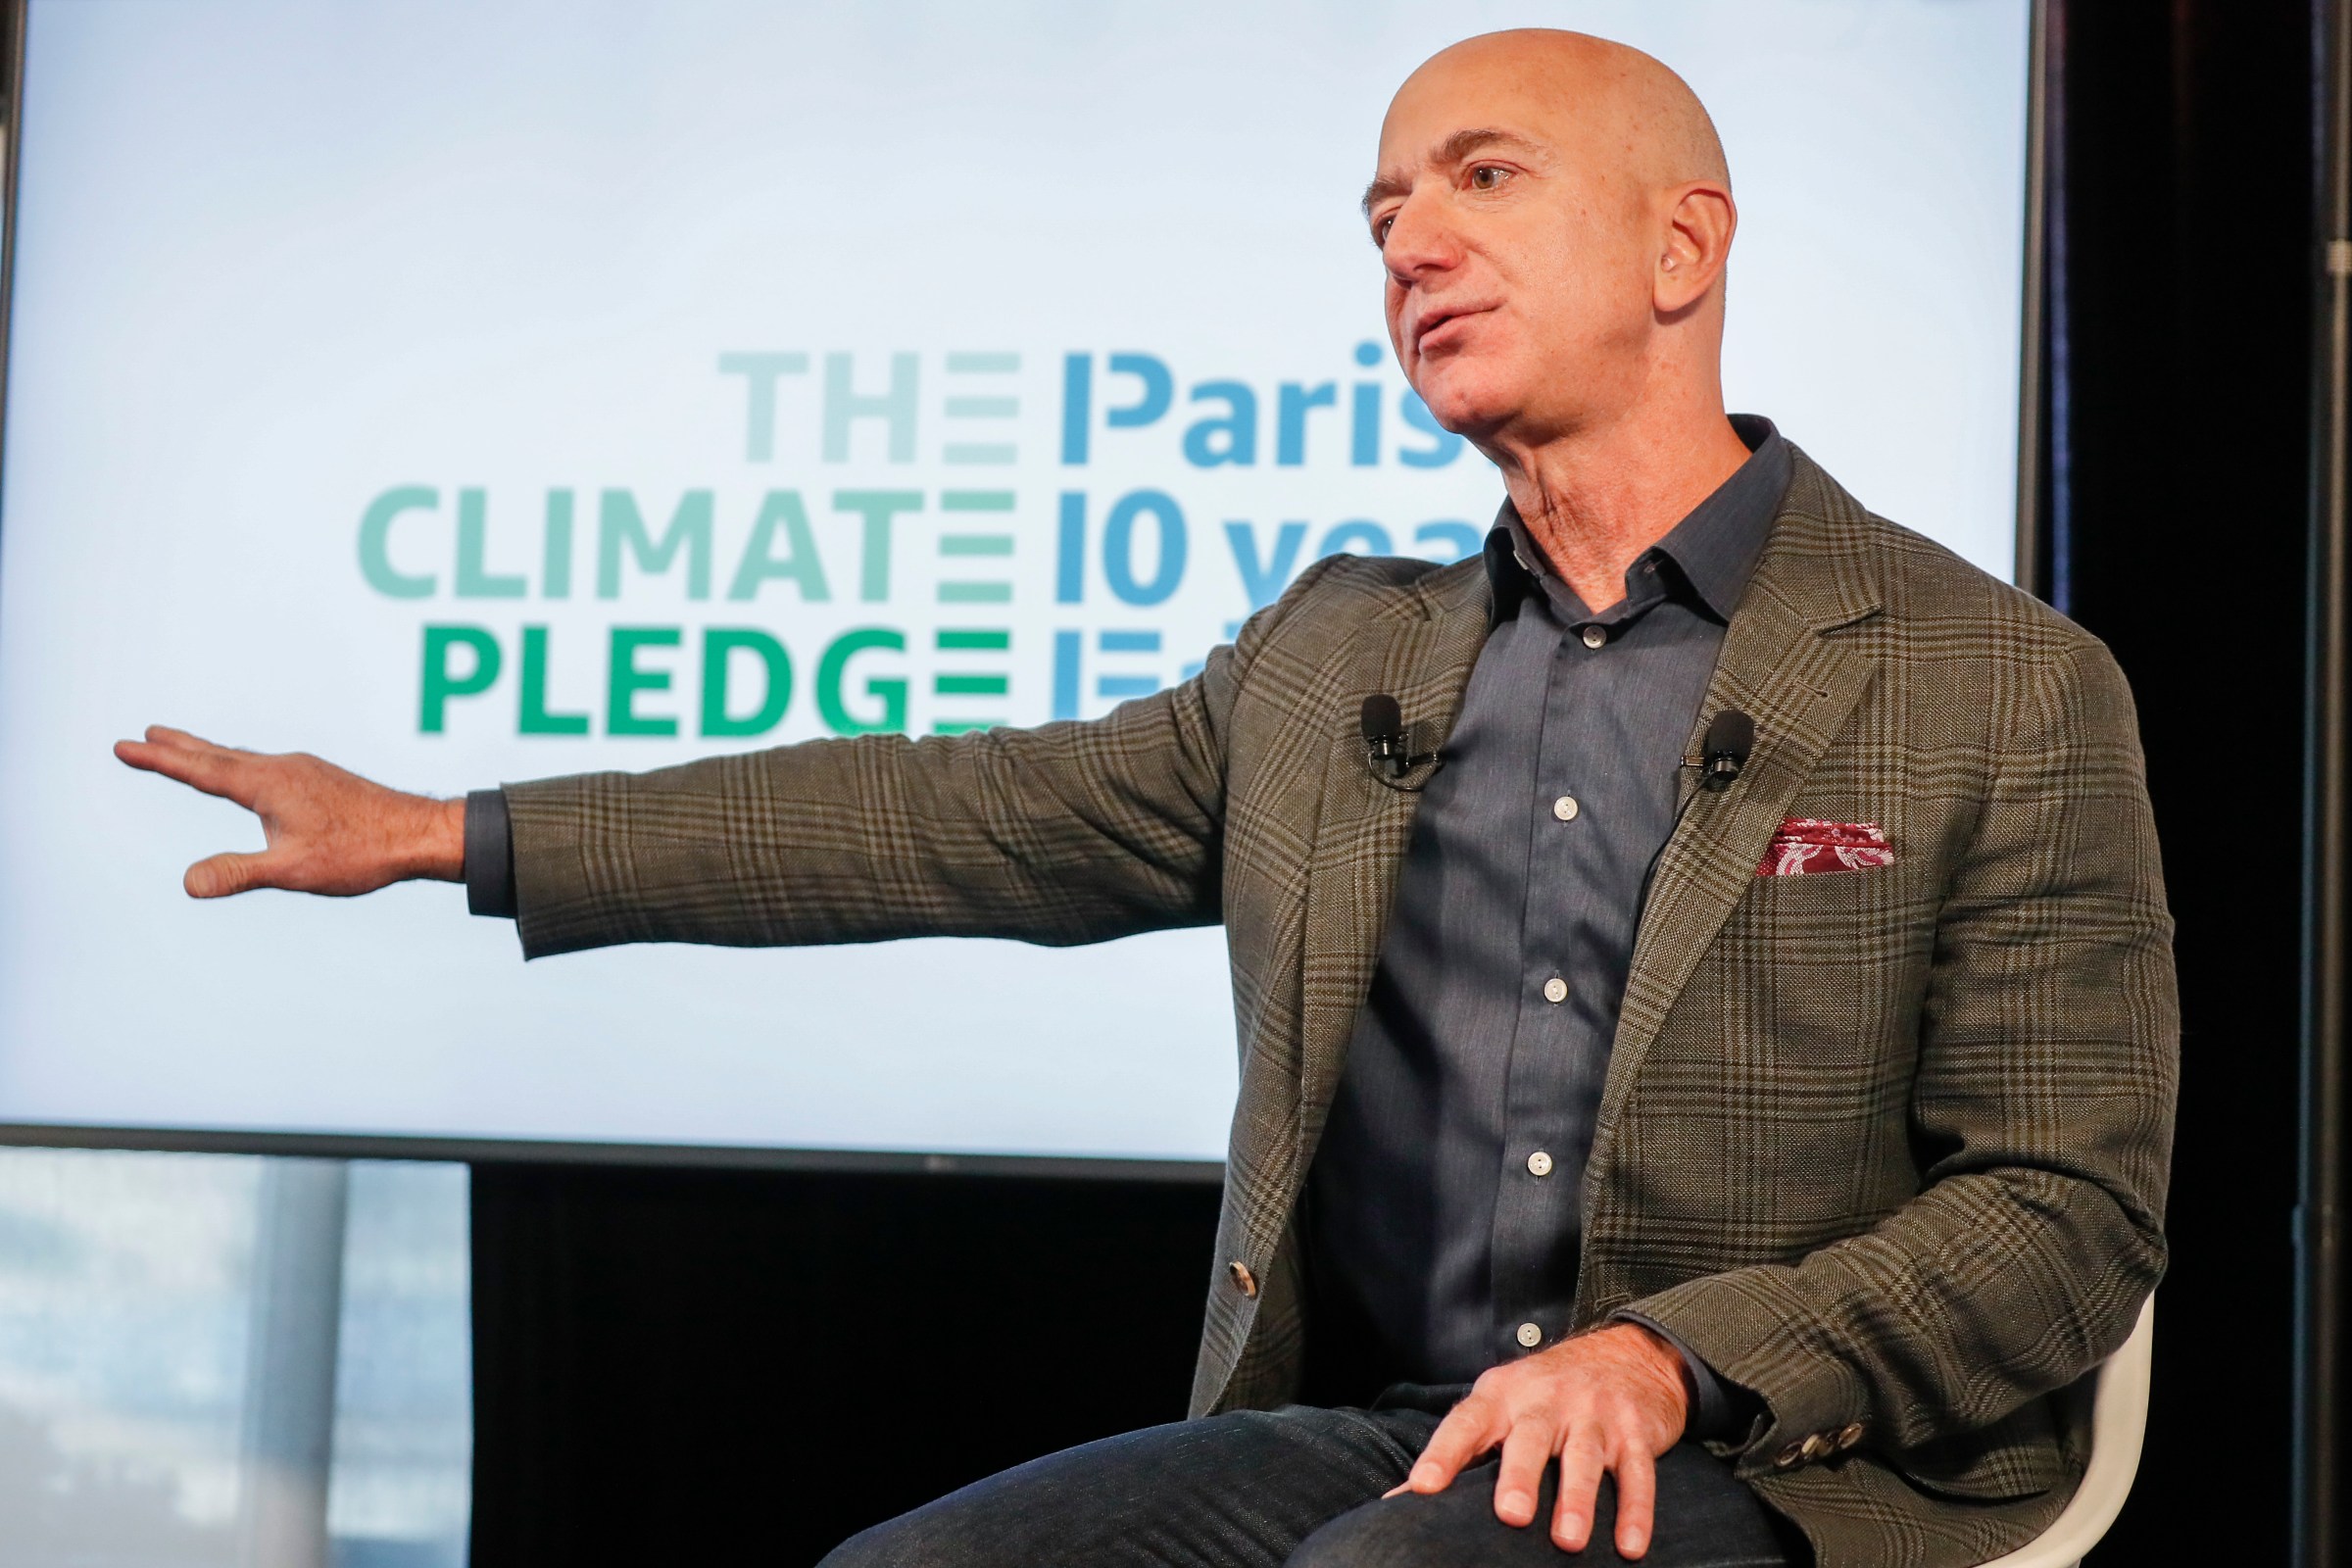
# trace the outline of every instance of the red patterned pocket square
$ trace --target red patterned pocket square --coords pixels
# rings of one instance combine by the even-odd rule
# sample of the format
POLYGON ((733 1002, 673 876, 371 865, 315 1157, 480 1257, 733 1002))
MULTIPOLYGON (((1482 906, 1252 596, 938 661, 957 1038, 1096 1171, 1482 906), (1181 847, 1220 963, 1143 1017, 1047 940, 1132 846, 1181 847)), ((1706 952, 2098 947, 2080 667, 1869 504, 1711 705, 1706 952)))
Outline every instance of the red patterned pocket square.
POLYGON ((1842 823, 1811 818, 1788 818, 1775 835, 1757 867, 1758 876, 1792 876, 1864 870, 1891 865, 1895 857, 1884 831, 1876 823, 1842 823))

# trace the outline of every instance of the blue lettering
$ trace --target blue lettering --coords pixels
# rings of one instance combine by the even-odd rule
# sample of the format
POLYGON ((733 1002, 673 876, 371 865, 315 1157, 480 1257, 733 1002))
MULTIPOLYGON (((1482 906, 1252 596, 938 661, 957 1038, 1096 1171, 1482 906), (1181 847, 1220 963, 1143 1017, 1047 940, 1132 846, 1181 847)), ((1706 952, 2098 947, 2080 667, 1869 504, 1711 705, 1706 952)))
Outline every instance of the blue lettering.
POLYGON ((1107 366, 1110 373, 1134 375, 1143 383, 1142 393, 1137 402, 1124 408, 1106 409, 1106 423, 1112 428, 1130 428, 1150 425, 1165 416, 1172 404, 1174 384, 1172 375, 1164 362, 1153 356, 1138 353, 1120 353, 1109 356, 1107 366))
POLYGON ((1200 384, 1191 392, 1191 401, 1221 400, 1229 407, 1225 417, 1199 419, 1186 430, 1183 443, 1186 459, 1197 466, 1254 466, 1257 414, 1256 396, 1246 383, 1235 381, 1212 381, 1200 384), (1222 434, 1222 443, 1211 439, 1222 434))
POLYGON ((1223 527, 1252 612, 1274 602, 1291 579, 1308 528, 1304 521, 1287 521, 1280 524, 1269 558, 1261 558, 1256 542, 1254 525, 1245 520, 1228 520, 1223 527))
POLYGON ((1146 489, 1129 493, 1111 508, 1105 521, 1103 544, 1103 574, 1113 594, 1128 605, 1147 606, 1159 604, 1171 597, 1182 580, 1187 555, 1186 521, 1175 500, 1161 491, 1146 489), (1137 517, 1149 514, 1157 525, 1157 559, 1155 571, 1149 581, 1138 581, 1134 569, 1134 534, 1137 517))

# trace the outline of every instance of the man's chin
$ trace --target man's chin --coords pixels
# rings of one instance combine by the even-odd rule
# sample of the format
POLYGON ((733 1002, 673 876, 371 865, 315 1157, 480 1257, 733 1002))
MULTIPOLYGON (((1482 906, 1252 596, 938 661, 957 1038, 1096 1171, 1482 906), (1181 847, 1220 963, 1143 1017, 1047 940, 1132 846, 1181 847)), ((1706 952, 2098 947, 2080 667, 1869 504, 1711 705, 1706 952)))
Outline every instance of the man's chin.
POLYGON ((1476 442, 1482 434, 1507 421, 1519 403, 1470 366, 1449 364, 1433 375, 1425 370, 1416 389, 1436 422, 1446 430, 1476 442))

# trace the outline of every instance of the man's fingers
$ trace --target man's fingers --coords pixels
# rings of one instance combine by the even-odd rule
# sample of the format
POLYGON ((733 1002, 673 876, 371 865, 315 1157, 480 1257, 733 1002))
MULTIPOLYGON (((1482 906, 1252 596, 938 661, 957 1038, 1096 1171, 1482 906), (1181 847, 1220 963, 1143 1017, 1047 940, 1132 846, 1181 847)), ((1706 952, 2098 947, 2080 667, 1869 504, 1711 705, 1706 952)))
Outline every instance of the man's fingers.
POLYGON ((129 765, 174 779, 207 794, 251 807, 251 792, 244 767, 245 756, 201 744, 187 745, 150 740, 118 742, 114 749, 117 758, 129 765))
POLYGON ((1596 1436, 1587 1424, 1572 1431, 1562 1450, 1552 1531, 1554 1542, 1567 1551, 1582 1551, 1590 1541, 1600 1479, 1606 1464, 1596 1436))
POLYGON ((1644 1554, 1653 1535, 1655 1492, 1654 1460, 1640 1445, 1628 1448, 1615 1465, 1617 1502, 1615 1540, 1619 1554, 1626 1558, 1640 1558, 1644 1554))
POLYGON ((1543 1473, 1556 1446, 1557 1429, 1550 1423, 1528 1417, 1516 1422, 1503 1442, 1495 1482, 1493 1506, 1496 1517, 1508 1526, 1523 1527, 1532 1523, 1537 1513, 1543 1473))
POLYGON ((193 734, 168 726, 150 724, 143 733, 146 741, 153 744, 183 749, 221 750, 214 744, 193 734))
POLYGON ((1498 1435, 1493 1428, 1486 1403, 1474 1396, 1456 1405, 1441 1423, 1403 1483, 1384 1495, 1392 1497, 1407 1491, 1427 1494, 1445 1491, 1467 1463, 1491 1447, 1498 1435))
POLYGON ((222 853, 190 865, 182 883, 189 896, 199 899, 221 898, 261 887, 277 885, 270 877, 272 861, 268 853, 222 853))

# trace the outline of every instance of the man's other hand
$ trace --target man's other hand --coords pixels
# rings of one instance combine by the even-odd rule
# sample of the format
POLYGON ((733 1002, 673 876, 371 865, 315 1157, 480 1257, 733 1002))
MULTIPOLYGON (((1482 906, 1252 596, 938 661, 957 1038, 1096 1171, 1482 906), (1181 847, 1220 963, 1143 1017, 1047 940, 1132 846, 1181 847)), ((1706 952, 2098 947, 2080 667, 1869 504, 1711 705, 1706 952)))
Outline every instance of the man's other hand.
POLYGON ((1537 1354, 1488 1370, 1436 1430, 1405 1482, 1387 1495, 1440 1493, 1449 1486, 1465 1466, 1499 1445, 1501 1449, 1494 1495, 1494 1514, 1506 1524, 1523 1528, 1534 1521, 1544 1467, 1556 1455, 1561 1467, 1550 1536, 1564 1551, 1582 1551, 1589 1542, 1601 1474, 1614 1473, 1617 1492, 1615 1544, 1624 1558, 1642 1557, 1652 1538, 1656 1458, 1679 1442, 1688 1421, 1690 1399, 1682 1359, 1670 1345, 1640 1324, 1618 1323, 1563 1342, 1537 1354))
POLYGON ((306 754, 265 755, 218 746, 184 732, 159 726, 147 728, 144 740, 117 742, 114 754, 130 766, 155 772, 245 807, 260 817, 268 847, 260 853, 220 853, 190 865, 183 880, 188 895, 207 900, 266 887, 331 896, 357 896, 406 879, 463 880, 465 863, 464 801, 439 801, 390 790, 306 754))

